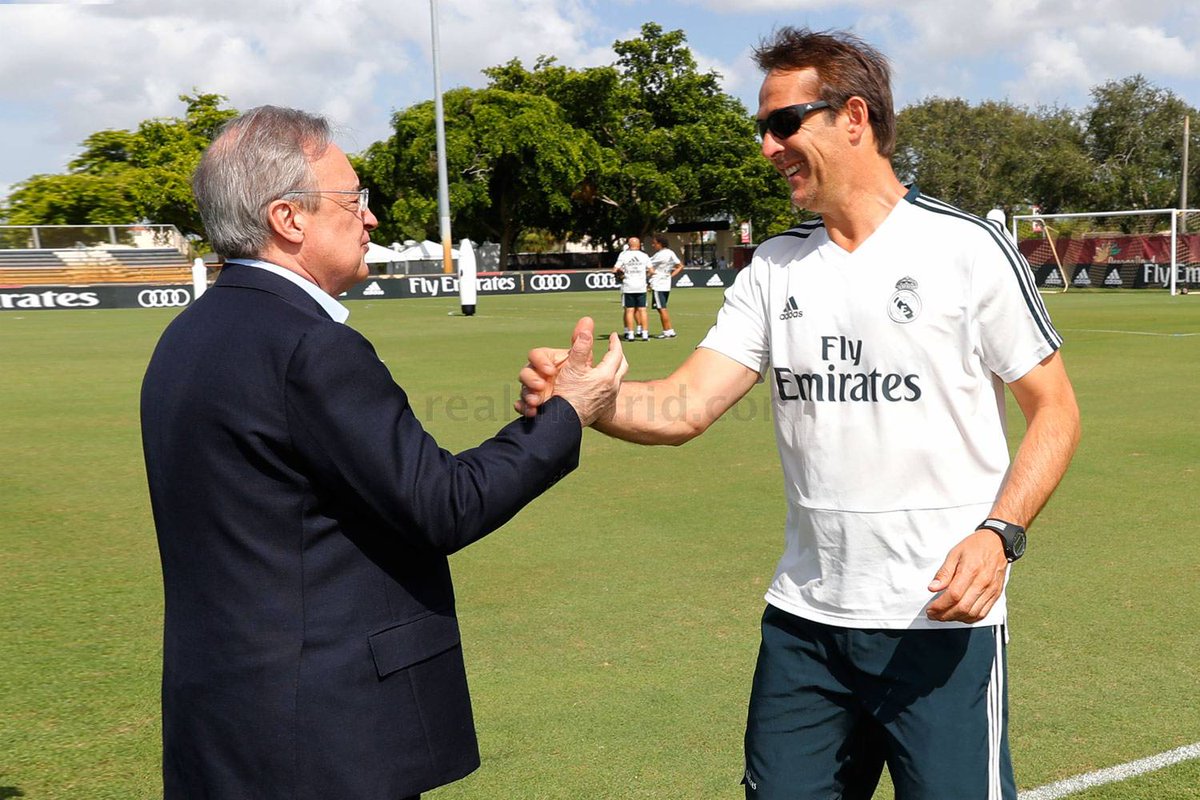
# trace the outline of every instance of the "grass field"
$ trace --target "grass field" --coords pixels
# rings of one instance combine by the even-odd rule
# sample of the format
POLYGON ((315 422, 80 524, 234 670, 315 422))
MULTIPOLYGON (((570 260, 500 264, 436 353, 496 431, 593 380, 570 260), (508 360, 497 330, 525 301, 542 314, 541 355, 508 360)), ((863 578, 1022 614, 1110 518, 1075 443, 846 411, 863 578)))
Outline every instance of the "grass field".
MULTIPOLYGON (((681 448, 639 448, 587 433, 581 468, 498 533, 452 558, 484 764, 476 774, 429 797, 509 799, 739 798, 741 732, 765 589, 782 543, 782 488, 766 389, 762 385, 702 438, 681 448)), ((1200 525, 1196 521, 1200 484, 1200 299, 1153 293, 1069 293, 1044 298, 1067 342, 1064 352, 1083 409, 1084 439, 1070 473, 1032 531, 1029 552, 1010 583, 1010 738, 1022 790, 1200 742, 1200 525)), ((142 372, 158 335, 174 311, 135 310, 0 313, 0 597, 0 798, 118 800, 160 796, 158 702, 162 589, 139 448, 137 398, 142 372)), ((356 302, 349 322, 371 339, 430 430, 451 450, 473 446, 509 419, 517 371, 529 346, 565 342, 576 317, 591 313, 605 330, 620 318, 614 294, 483 297, 477 317, 461 318, 453 300, 356 302)), ((655 377, 678 362, 707 329, 721 296, 715 289, 675 291, 671 308, 682 338, 628 346, 632 378, 655 377)), ((1084 800, 1200 798, 1200 761, 1073 795, 1084 800)))

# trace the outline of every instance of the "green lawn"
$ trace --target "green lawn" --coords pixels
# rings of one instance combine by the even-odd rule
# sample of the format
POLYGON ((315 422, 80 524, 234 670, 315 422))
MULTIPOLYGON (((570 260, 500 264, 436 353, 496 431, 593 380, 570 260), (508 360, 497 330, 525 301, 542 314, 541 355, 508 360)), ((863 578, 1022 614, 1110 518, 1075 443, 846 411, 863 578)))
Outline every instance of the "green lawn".
MULTIPOLYGON (((473 777, 430 794, 433 799, 713 798, 739 796, 741 732, 764 592, 781 545, 784 507, 766 386, 761 386, 702 438, 681 448, 639 448, 587 433, 581 468, 498 533, 452 558, 484 764, 473 777)), ((1064 352, 1083 410, 1085 436, 1072 470, 1032 531, 1030 549, 1010 581, 1012 742, 1019 786, 1026 789, 1200 741, 1196 695, 1200 682, 1200 539, 1195 514, 1200 488, 1200 427, 1195 422, 1200 383, 1200 299, 1153 292, 1071 292, 1044 298, 1067 342, 1064 352)), ((142 371, 170 310, 0 313, 0 493, 5 508, 0 529, 0 798, 151 798, 159 795, 157 689, 160 653, 161 587, 137 434, 137 396, 142 371)), ((517 371, 529 346, 566 343, 575 318, 591 313, 604 331, 620 322, 615 292, 481 298, 479 315, 463 319, 454 300, 353 302, 350 322, 372 340, 429 429, 451 450, 472 446, 510 419, 517 371)), ((716 290, 689 289, 671 295, 678 340, 629 345, 630 378, 658 376, 682 359, 708 328, 721 296, 716 290)), ((1086 800, 1200 798, 1200 762, 1192 762, 1075 796, 1086 800)))

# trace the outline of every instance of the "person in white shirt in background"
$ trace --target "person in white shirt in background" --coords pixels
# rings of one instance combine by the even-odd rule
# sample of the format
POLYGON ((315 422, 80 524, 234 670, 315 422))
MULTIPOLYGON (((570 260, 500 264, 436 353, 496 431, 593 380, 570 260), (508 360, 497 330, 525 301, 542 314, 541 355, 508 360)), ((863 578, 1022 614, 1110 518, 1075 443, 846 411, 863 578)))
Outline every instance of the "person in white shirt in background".
POLYGON ((647 276, 651 259, 641 250, 641 240, 637 237, 629 237, 626 248, 619 256, 613 271, 621 282, 624 328, 624 340, 629 341, 648 341, 648 318, 646 308, 647 276))
POLYGON ((668 239, 659 233, 652 238, 651 243, 654 252, 650 259, 650 288, 653 293, 653 306, 659 313, 662 330, 655 338, 660 339, 675 338, 676 333, 673 328, 667 306, 673 278, 682 272, 684 268, 678 257, 668 246, 668 239))

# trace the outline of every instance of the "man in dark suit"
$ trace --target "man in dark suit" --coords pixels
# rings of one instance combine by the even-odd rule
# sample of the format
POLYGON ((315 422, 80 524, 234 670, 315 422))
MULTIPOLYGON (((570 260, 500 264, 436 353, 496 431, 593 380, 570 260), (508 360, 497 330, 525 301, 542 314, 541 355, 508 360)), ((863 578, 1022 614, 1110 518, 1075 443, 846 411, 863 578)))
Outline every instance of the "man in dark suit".
POLYGON ((499 527, 577 465, 581 430, 612 403, 626 367, 615 335, 602 362, 591 366, 592 321, 582 319, 559 393, 536 418, 514 421, 478 447, 455 455, 439 448, 417 421, 404 393, 363 337, 342 323, 349 312, 333 298, 367 276, 363 258, 375 220, 353 169, 323 119, 294 110, 262 107, 231 121, 205 153, 192 183, 212 244, 227 262, 214 286, 167 327, 148 367, 141 397, 143 443, 164 579, 163 768, 166 798, 399 800, 465 776, 479 765, 447 556, 499 527))

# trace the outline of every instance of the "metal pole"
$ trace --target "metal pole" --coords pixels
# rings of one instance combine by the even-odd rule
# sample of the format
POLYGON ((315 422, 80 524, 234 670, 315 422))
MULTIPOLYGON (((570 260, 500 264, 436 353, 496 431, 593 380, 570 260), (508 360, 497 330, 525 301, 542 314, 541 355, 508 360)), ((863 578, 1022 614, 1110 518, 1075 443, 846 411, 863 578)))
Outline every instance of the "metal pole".
POLYGON ((451 228, 448 195, 448 184, 445 148, 444 115, 440 71, 440 51, 438 21, 437 0, 430 0, 432 28, 432 51, 434 82, 435 118, 438 176, 438 198, 440 225, 440 232, 443 248, 443 261, 444 273, 453 273, 453 265, 451 253, 451 228))
POLYGON ((1181 186, 1180 205, 1180 221, 1183 234, 1187 232, 1185 212, 1188 207, 1188 184, 1189 162, 1190 130, 1190 115, 1185 115, 1183 141, 1181 186))
POLYGON ((1170 266, 1170 278, 1169 283, 1170 293, 1171 297, 1176 295, 1176 277, 1178 268, 1177 253, 1177 237, 1178 233, 1177 216, 1172 214, 1171 221, 1170 239, 1171 243, 1170 266))

